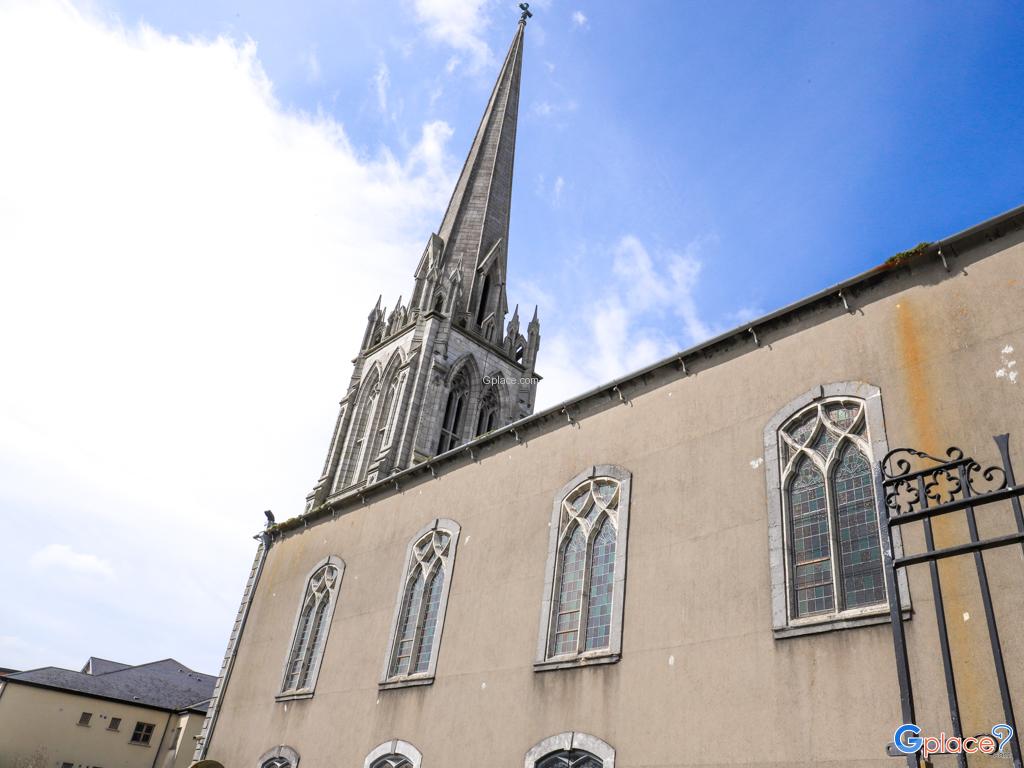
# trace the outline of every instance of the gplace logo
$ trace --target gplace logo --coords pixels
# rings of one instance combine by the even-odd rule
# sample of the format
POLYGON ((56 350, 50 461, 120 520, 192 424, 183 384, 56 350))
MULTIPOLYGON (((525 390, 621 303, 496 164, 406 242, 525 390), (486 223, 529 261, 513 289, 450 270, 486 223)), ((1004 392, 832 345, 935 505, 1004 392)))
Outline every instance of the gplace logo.
POLYGON ((895 749, 904 754, 914 754, 920 752, 926 760, 929 755, 939 754, 980 753, 991 755, 997 752, 1001 753, 1014 734, 1014 730, 1009 724, 996 724, 991 730, 991 735, 987 734, 966 737, 948 736, 943 732, 936 736, 921 736, 921 728, 914 723, 900 725, 896 730, 893 739, 895 749))

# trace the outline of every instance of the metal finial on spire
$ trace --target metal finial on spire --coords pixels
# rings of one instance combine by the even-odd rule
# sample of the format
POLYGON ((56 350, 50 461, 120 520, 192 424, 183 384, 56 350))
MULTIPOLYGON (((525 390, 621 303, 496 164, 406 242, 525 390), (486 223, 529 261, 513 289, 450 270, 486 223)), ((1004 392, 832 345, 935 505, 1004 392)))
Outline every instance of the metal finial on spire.
POLYGON ((522 11, 520 22, 525 24, 529 18, 533 16, 532 12, 529 9, 529 2, 519 2, 519 7, 522 11))

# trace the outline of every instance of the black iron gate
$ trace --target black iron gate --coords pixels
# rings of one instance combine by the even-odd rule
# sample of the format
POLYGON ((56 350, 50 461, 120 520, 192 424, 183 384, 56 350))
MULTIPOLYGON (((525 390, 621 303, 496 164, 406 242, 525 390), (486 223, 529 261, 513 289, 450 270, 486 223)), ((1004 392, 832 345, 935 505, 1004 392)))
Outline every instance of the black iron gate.
MULTIPOLYGON (((950 447, 942 459, 911 449, 897 449, 889 452, 877 467, 875 487, 878 508, 886 511, 887 524, 883 526, 885 575, 890 602, 891 620, 904 723, 916 723, 915 706, 903 620, 898 570, 928 563, 951 723, 954 737, 964 739, 938 566, 940 559, 973 554, 1005 723, 1013 728, 1013 735, 1004 748, 1009 746, 1013 768, 1024 768, 1003 651, 983 551, 1017 544, 1024 551, 1024 516, 1021 504, 1024 486, 1016 483, 1009 454, 1009 435, 994 436, 1003 465, 985 468, 958 448, 950 447), (976 508, 1005 501, 1011 505, 1016 533, 980 538, 975 512, 976 508), (931 522, 933 518, 959 512, 965 515, 969 541, 936 549, 931 522), (916 521, 922 523, 925 547, 922 552, 894 557, 894 532, 916 521)), ((920 766, 920 753, 906 755, 907 766, 920 766)), ((961 751, 956 758, 959 767, 966 767, 970 756, 961 751)), ((1010 629, 1014 632, 1024 631, 1024 616, 1010 629)))

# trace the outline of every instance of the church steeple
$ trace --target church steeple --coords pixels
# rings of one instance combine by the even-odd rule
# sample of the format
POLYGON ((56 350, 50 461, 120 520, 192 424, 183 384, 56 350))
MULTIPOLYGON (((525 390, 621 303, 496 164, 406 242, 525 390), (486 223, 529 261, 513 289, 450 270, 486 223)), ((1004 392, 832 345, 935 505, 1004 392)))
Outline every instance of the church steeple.
POLYGON ((486 316, 494 314, 501 327, 507 307, 504 288, 507 265, 507 251, 516 135, 526 15, 525 11, 509 48, 438 232, 444 244, 443 259, 444 264, 462 263, 463 296, 451 311, 472 325, 481 326, 486 316))
POLYGON ((428 240, 415 273, 415 286, 408 306, 399 301, 389 313, 379 298, 370 313, 349 387, 340 404, 340 411, 322 475, 307 499, 307 509, 334 495, 354 491, 532 413, 538 379, 534 370, 540 339, 536 310, 525 335, 521 333, 518 309, 505 328, 508 235, 525 24, 530 15, 526 2, 520 4, 522 15, 439 229, 428 240))

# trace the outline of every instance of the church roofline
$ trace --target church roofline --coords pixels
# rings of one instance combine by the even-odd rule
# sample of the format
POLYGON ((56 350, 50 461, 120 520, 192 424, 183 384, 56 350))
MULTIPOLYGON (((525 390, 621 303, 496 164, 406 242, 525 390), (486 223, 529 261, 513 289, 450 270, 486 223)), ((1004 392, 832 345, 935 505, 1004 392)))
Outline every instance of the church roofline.
MULTIPOLYGON (((457 469, 485 452, 490 453, 498 442, 510 436, 519 444, 530 432, 567 426, 586 414, 588 405, 605 406, 627 399, 626 393, 638 383, 646 390, 649 385, 659 386, 667 381, 653 382, 649 378, 659 373, 688 376, 687 363, 707 362, 715 352, 732 349, 738 341, 748 346, 738 354, 746 354, 762 346, 758 334, 777 328, 781 321, 792 319, 800 312, 828 307, 847 312, 851 290, 873 288, 916 266, 930 266, 940 261, 948 272, 959 251, 1001 238, 1010 231, 1024 229, 1024 204, 941 240, 896 256, 862 273, 653 363, 526 417, 362 488, 357 488, 329 497, 320 507, 269 528, 270 538, 308 525, 324 517, 331 517, 399 492, 417 483, 457 469), (551 420, 563 420, 561 424, 549 427, 551 420)), ((710 366, 700 365, 702 371, 710 366)))

